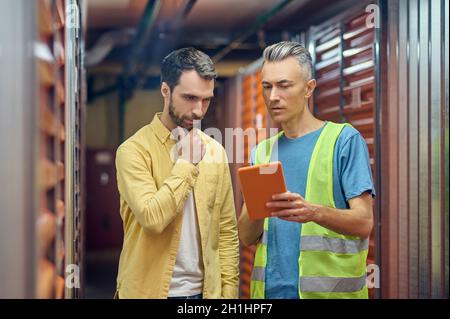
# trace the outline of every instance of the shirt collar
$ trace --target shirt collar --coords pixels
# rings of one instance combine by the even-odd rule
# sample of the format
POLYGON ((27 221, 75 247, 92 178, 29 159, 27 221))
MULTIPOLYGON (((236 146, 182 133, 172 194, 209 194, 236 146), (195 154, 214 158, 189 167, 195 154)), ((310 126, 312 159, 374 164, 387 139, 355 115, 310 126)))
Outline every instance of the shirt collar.
POLYGON ((171 135, 171 133, 167 127, 162 123, 160 117, 162 114, 162 112, 157 112, 154 116, 154 117, 150 125, 152 129, 158 138, 163 144, 168 140, 171 135))

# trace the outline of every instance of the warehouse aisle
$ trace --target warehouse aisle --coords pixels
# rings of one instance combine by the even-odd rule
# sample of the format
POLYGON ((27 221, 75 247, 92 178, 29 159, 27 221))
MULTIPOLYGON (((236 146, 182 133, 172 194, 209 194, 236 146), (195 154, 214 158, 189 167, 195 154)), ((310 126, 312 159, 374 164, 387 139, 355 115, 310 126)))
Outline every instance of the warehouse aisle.
MULTIPOLYGON (((299 42, 307 48, 312 57, 313 73, 317 86, 309 102, 310 111, 319 119, 341 123, 348 122, 361 133, 367 145, 377 195, 374 200, 374 226, 370 237, 366 270, 370 279, 369 296, 373 299, 401 298, 444 299, 449 297, 449 164, 448 76, 449 2, 445 0, 291 0, 222 0, 160 0, 2 0, 0 19, 0 202, 0 298, 63 299, 112 299, 115 293, 119 259, 124 237, 116 175, 116 150, 120 144, 150 122, 163 105, 160 87, 160 65, 163 58, 174 49, 193 46, 211 56, 218 74, 213 101, 202 123, 202 129, 215 128, 224 138, 230 130, 257 131, 254 137, 232 140, 229 161, 236 212, 240 216, 243 200, 237 177, 237 169, 248 164, 252 145, 263 140, 280 127, 270 118, 263 95, 261 54, 266 46, 284 40, 299 42)), ((240 299, 250 298, 250 281, 256 247, 240 245, 240 299)))

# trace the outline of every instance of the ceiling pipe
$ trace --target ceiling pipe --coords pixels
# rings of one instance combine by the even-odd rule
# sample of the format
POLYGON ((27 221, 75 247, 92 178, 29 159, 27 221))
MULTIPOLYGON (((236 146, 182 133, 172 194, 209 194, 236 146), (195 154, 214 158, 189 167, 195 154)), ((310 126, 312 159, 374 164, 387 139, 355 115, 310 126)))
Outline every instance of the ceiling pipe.
POLYGON ((168 26, 167 30, 163 30, 164 33, 168 31, 169 37, 173 40, 167 40, 164 42, 160 41, 160 34, 155 35, 152 40, 156 43, 151 53, 151 57, 145 61, 143 65, 141 65, 137 73, 136 85, 140 87, 144 84, 147 74, 148 67, 154 63, 159 63, 162 56, 165 52, 170 51, 174 48, 174 44, 176 44, 182 32, 180 28, 185 19, 189 15, 197 1, 198 0, 186 0, 179 10, 177 15, 172 19, 172 23, 168 26))
POLYGON ((119 93, 118 123, 119 139, 120 143, 124 141, 125 135, 125 124, 126 102, 131 96, 137 82, 133 79, 139 68, 139 63, 143 50, 147 45, 151 37, 152 32, 154 28, 157 17, 161 7, 161 1, 157 0, 148 0, 146 7, 137 27, 136 37, 133 40, 131 49, 128 57, 124 64, 124 71, 122 76, 118 78, 119 93))
POLYGON ((106 58, 115 47, 122 45, 127 45, 135 34, 135 29, 125 28, 127 29, 116 30, 108 32, 102 35, 92 48, 86 51, 85 56, 85 66, 89 68, 99 64, 106 58))
POLYGON ((141 19, 138 25, 136 35, 133 41, 129 56, 125 63, 124 70, 124 79, 127 79, 136 72, 142 52, 143 48, 145 48, 150 40, 152 31, 155 25, 156 19, 160 9, 161 5, 161 1, 157 0, 148 0, 148 1, 141 19))
POLYGON ((184 20, 189 14, 192 10, 197 0, 187 0, 184 4, 182 8, 175 18, 174 21, 171 26, 171 30, 170 31, 174 32, 179 33, 179 28, 184 20))
POLYGON ((264 25, 274 16, 285 8, 293 0, 284 0, 263 14, 257 17, 255 21, 248 27, 246 31, 242 32, 238 37, 227 46, 214 55, 212 59, 214 63, 216 63, 225 57, 229 53, 233 50, 237 48, 248 38, 255 33, 264 25))

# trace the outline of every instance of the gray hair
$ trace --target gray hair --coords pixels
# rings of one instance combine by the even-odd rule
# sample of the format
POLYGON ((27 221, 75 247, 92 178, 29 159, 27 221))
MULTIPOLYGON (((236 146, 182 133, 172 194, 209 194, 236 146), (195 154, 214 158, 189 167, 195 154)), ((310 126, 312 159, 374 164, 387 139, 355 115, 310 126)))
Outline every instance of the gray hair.
POLYGON ((264 50, 263 55, 264 60, 268 62, 272 62, 281 61, 290 57, 296 58, 300 65, 306 73, 306 80, 310 80, 312 77, 312 61, 311 56, 306 48, 300 44, 295 42, 287 41, 282 41, 269 46, 264 50))

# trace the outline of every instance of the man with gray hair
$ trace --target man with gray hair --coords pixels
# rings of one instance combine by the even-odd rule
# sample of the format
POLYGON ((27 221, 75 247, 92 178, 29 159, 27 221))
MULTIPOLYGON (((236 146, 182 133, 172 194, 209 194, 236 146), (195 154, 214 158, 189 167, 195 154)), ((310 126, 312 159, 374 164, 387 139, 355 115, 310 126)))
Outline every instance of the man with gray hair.
POLYGON ((348 124, 338 124, 318 119, 311 113, 308 102, 317 84, 312 75, 312 64, 310 55, 304 47, 297 43, 285 41, 267 47, 263 54, 262 80, 264 100, 272 120, 280 125, 282 130, 279 134, 261 142, 252 150, 251 164, 261 164, 278 159, 282 164, 288 192, 274 195, 272 201, 265 205, 279 210, 263 220, 250 220, 245 205, 239 220, 239 232, 241 240, 245 245, 257 244, 251 287, 251 298, 288 298, 292 299, 327 298, 368 298, 366 279, 366 262, 369 238, 373 224, 372 198, 375 194, 367 146, 361 134, 348 124))

